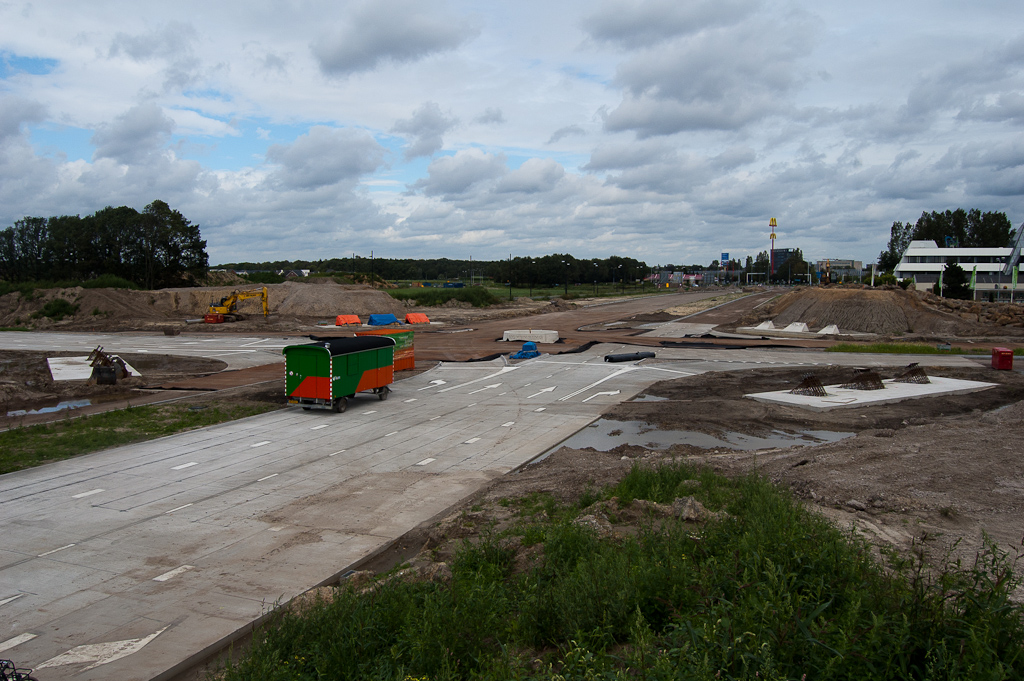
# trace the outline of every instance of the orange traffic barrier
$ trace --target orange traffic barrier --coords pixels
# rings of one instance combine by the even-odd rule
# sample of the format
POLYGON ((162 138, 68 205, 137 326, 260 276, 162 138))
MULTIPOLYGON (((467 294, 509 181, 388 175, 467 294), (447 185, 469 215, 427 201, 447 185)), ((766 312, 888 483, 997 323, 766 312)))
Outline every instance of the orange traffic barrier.
POLYGON ((362 323, 357 315, 337 315, 335 324, 336 326, 351 325, 361 325, 362 323))
POLYGON ((405 318, 406 323, 411 324, 417 324, 430 323, 430 321, 426 314, 422 313, 408 313, 405 318))

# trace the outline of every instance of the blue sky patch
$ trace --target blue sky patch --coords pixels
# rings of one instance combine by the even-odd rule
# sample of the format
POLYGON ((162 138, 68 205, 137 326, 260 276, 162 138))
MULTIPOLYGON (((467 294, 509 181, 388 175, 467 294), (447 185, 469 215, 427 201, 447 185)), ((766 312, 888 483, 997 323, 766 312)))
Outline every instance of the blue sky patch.
POLYGON ((0 78, 8 78, 19 73, 26 73, 32 75, 46 75, 55 70, 59 62, 54 59, 21 56, 3 50, 0 54, 0 78))

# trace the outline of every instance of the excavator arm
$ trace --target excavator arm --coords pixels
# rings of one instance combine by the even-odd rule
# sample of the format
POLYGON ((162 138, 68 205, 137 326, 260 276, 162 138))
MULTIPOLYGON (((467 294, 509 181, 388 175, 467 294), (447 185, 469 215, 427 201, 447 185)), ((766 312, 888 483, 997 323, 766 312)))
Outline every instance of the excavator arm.
POLYGON ((243 300, 254 298, 260 298, 261 300, 264 317, 269 316, 269 309, 267 288, 265 286, 259 289, 240 291, 235 291, 230 295, 222 298, 218 304, 211 305, 204 318, 207 323, 219 323, 223 321, 234 321, 241 318, 237 313, 237 304, 243 300))

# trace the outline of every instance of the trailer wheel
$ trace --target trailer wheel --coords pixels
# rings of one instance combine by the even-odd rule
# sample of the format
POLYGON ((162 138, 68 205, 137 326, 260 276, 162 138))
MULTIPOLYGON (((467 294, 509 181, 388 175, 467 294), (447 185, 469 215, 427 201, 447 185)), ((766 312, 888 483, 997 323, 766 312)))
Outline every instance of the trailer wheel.
POLYGON ((342 413, 346 411, 348 403, 347 399, 345 397, 341 397, 334 401, 332 406, 334 413, 342 413))
POLYGON ((378 398, 382 401, 386 400, 390 391, 388 387, 384 386, 385 387, 380 388, 378 394, 378 398))

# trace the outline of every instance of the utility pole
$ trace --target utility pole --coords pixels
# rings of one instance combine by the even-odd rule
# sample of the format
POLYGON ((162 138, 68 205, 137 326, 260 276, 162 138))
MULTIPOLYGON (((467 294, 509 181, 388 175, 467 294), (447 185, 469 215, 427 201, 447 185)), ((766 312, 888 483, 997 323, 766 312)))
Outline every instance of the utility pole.
POLYGON ((513 295, 512 291, 513 283, 512 278, 513 280, 512 273, 512 255, 510 252, 509 259, 509 297, 510 303, 513 299, 513 295))

